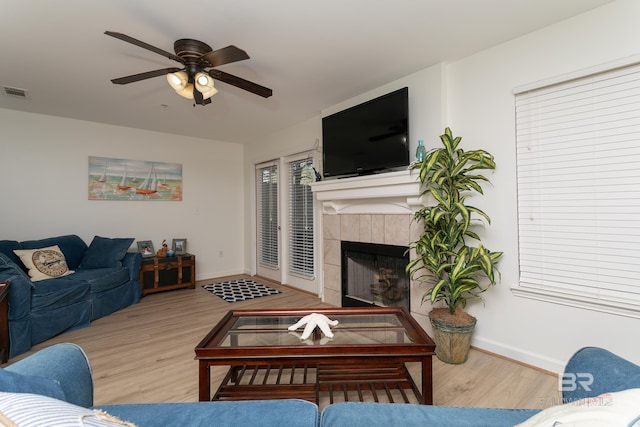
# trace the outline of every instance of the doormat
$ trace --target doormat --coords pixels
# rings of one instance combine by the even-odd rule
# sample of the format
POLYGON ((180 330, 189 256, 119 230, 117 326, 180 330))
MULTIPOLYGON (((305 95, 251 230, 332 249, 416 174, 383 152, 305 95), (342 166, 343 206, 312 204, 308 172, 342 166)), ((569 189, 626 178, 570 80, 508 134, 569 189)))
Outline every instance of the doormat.
POLYGON ((203 288, 229 303, 237 302, 281 293, 280 292, 261 283, 248 279, 235 279, 212 284, 201 285, 203 288))

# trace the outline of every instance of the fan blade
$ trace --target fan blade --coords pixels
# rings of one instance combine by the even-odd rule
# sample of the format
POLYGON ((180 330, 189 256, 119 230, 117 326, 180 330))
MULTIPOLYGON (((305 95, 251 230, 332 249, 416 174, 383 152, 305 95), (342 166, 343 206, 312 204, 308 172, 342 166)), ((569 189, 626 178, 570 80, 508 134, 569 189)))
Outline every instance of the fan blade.
POLYGON ((179 68, 164 68, 166 69, 161 69, 137 74, 119 78, 114 79, 110 80, 115 84, 126 84, 135 82, 155 77, 160 76, 179 71, 182 70, 179 68))
POLYGON ((161 49, 136 39, 124 34, 116 32, 109 31, 105 31, 105 34, 148 50, 166 57, 173 60, 184 64, 184 61, 179 57, 174 54, 161 49))
POLYGON ((211 67, 216 67, 225 64, 243 60, 250 58, 248 54, 243 50, 231 44, 230 46, 206 53, 201 57, 211 64, 211 67))
POLYGON ((216 69, 208 70, 209 75, 216 80, 218 80, 256 94, 265 98, 272 96, 272 90, 263 86, 257 84, 233 75, 224 72, 216 69))

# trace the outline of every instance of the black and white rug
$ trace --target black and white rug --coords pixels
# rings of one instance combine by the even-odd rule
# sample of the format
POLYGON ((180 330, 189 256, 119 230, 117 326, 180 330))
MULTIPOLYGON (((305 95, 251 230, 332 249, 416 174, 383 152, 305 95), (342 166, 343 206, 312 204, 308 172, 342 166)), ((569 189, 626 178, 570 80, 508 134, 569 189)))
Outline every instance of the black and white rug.
POLYGON ((203 288, 229 303, 242 301, 280 293, 281 292, 263 284, 252 280, 242 278, 244 279, 237 279, 211 284, 202 285, 203 288))

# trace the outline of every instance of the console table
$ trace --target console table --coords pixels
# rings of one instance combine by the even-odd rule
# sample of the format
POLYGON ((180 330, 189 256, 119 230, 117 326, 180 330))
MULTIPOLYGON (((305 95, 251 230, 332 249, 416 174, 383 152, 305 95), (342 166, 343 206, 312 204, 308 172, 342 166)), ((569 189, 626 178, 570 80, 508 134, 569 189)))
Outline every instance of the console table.
POLYGON ((140 269, 139 278, 142 296, 152 293, 177 289, 188 288, 195 289, 195 255, 191 254, 183 254, 170 257, 155 257, 143 258, 140 269))

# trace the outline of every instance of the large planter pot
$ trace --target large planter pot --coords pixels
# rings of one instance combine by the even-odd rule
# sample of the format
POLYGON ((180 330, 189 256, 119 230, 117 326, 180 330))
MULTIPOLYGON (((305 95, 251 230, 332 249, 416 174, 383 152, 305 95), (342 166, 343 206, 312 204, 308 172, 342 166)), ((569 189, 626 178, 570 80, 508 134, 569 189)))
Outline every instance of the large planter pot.
POLYGON ((439 309, 434 309, 429 315, 430 321, 433 328, 434 337, 434 341, 436 345, 436 356, 442 361, 449 364, 463 364, 468 358, 472 334, 476 324, 476 318, 467 314, 467 318, 465 323, 455 322, 439 318, 439 309))

